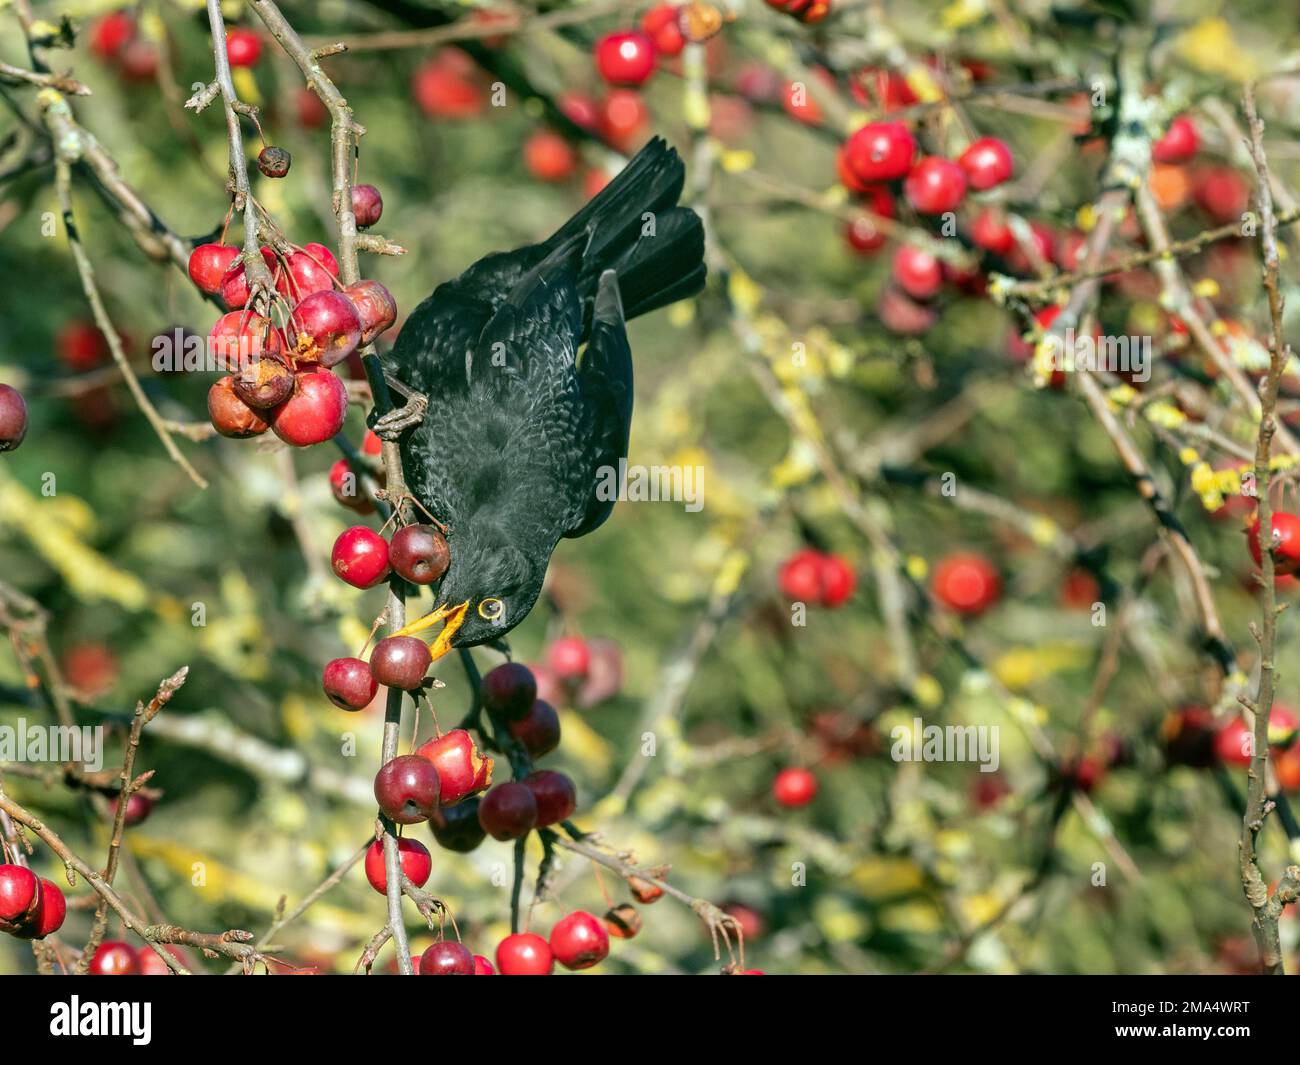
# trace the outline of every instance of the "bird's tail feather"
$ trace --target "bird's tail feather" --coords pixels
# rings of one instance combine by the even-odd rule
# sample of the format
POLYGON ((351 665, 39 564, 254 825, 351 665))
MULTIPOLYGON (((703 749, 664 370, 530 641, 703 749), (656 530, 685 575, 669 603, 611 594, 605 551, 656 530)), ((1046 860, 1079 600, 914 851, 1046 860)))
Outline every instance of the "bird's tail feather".
POLYGON ((692 210, 676 206, 684 185, 685 173, 681 157, 662 138, 654 137, 612 181, 546 242, 554 248, 582 233, 588 234, 578 286, 585 301, 595 298, 601 273, 608 269, 616 269, 627 319, 697 293, 705 281, 703 228, 699 218, 692 210))

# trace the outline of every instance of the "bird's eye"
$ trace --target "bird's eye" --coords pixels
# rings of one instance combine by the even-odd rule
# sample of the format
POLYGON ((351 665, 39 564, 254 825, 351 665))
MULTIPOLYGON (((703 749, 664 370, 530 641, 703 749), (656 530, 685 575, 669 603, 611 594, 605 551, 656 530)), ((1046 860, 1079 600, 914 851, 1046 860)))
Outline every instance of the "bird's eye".
POLYGON ((488 621, 494 621, 498 620, 502 617, 504 610, 504 604, 499 598, 486 598, 480 602, 477 608, 480 617, 488 621))

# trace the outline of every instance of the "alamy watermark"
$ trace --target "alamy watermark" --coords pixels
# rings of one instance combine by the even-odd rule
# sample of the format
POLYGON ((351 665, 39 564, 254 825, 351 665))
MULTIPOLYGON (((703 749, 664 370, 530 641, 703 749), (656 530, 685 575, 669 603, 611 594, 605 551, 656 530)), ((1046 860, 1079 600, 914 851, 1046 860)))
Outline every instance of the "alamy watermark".
POLYGON ((1068 327, 1062 334, 1049 333, 1043 340, 1052 369, 1070 373, 1078 370, 1097 371, 1121 374, 1132 381, 1142 383, 1149 381, 1152 368, 1152 340, 1150 336, 1122 336, 1076 335, 1074 327, 1068 327))
POLYGON ((19 717, 16 725, 0 725, 0 762, 55 763, 74 763, 84 765, 89 771, 98 771, 103 768, 103 726, 64 726, 28 725, 27 719, 19 717))
POLYGON ((597 500, 628 502, 682 502, 686 512, 697 513, 703 508, 704 470, 703 466, 659 465, 652 466, 630 465, 626 459, 620 459, 617 467, 607 465, 598 467, 595 491, 597 500))
POLYGON ((909 725, 899 725, 891 729, 891 757, 898 762, 978 762, 982 773, 996 772, 1000 764, 999 726, 925 725, 919 716, 909 725))

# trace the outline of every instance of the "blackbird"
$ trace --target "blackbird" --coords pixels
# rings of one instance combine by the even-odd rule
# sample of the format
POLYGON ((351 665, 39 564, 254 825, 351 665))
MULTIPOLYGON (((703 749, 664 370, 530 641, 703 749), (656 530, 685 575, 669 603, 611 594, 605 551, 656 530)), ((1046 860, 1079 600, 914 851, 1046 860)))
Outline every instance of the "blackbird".
POLYGON ((445 622, 431 649, 435 659, 453 647, 467 647, 499 639, 524 620, 538 598, 552 553, 561 537, 581 537, 602 525, 615 503, 596 490, 604 468, 616 470, 627 454, 633 398, 632 360, 624 321, 700 292, 705 280, 703 225, 695 211, 677 205, 684 185, 684 166, 676 151, 656 137, 601 191, 546 241, 482 258, 456 278, 441 285, 410 314, 384 366, 399 388, 427 398, 420 420, 407 428, 392 414, 376 428, 398 436, 408 489, 447 532, 451 563, 436 591, 434 611, 400 630, 408 635, 445 622))

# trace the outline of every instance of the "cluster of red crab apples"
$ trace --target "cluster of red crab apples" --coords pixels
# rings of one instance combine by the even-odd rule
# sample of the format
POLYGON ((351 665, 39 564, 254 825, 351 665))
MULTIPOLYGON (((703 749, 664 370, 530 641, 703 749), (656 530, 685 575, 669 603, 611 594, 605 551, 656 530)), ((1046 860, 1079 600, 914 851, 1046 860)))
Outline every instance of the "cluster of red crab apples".
POLYGON ((16 864, 0 864, 0 930, 21 939, 42 939, 58 930, 64 922, 67 908, 66 899, 61 889, 50 880, 39 878, 27 867, 16 864))
POLYGON ((306 447, 329 440, 342 428, 347 408, 347 389, 332 368, 372 341, 396 322, 397 307, 391 293, 378 281, 367 279, 342 287, 336 258, 321 244, 279 249, 264 246, 259 250, 272 279, 273 291, 256 307, 239 249, 225 244, 204 244, 193 250, 188 273, 201 290, 220 299, 229 310, 219 318, 209 333, 209 347, 214 366, 227 372, 209 390, 208 409, 212 424, 222 436, 246 439, 270 431, 291 446, 306 447))

